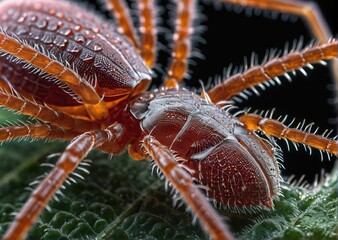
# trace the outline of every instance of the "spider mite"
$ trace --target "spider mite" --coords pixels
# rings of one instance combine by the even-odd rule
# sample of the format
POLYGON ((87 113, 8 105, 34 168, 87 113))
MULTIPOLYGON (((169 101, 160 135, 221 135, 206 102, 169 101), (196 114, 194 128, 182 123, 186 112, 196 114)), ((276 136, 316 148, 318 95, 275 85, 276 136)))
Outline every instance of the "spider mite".
MULTIPOLYGON (((253 113, 244 112, 233 116, 228 110, 231 106, 228 100, 248 89, 270 81, 282 75, 289 77, 288 73, 317 62, 338 57, 338 41, 328 39, 326 30, 323 26, 311 25, 321 43, 278 56, 229 77, 199 95, 183 87, 183 82, 189 66, 188 61, 192 49, 191 38, 194 28, 193 21, 198 18, 197 3, 192 0, 176 1, 175 29, 172 37, 171 58, 162 85, 157 89, 148 91, 152 78, 152 69, 156 61, 157 49, 157 26, 155 13, 158 6, 153 1, 141 0, 137 2, 139 27, 137 32, 124 1, 107 1, 115 18, 115 22, 106 21, 92 13, 65 1, 46 0, 26 1, 1 1, 0 10, 2 30, 0 34, 1 64, 1 80, 0 105, 38 119, 39 123, 0 128, 1 141, 28 136, 36 138, 72 140, 51 171, 41 182, 18 213, 5 234, 3 239, 23 239, 26 234, 54 195, 93 147, 113 155, 127 148, 131 157, 137 160, 152 159, 158 168, 178 193, 212 239, 233 239, 233 235, 222 218, 207 198, 233 209, 261 207, 273 208, 273 197, 278 196, 281 179, 277 161, 278 153, 273 137, 289 140, 337 155, 337 144, 334 140, 299 129, 286 126, 281 121, 253 113), (255 133, 262 132, 269 138, 262 138, 255 133)), ((299 14, 306 5, 279 0, 266 3, 265 7, 299 14)), ((262 1, 252 1, 253 6, 259 7, 262 1)), ((307 15, 309 20, 323 23, 307 15)), ((310 13, 317 13, 315 8, 310 13)))

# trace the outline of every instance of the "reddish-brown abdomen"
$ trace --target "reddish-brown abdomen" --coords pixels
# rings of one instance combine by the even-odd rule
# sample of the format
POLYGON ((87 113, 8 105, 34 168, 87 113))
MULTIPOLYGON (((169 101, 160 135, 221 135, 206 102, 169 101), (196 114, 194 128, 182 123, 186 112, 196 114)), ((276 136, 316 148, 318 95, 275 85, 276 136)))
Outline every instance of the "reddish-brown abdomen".
POLYGON ((178 90, 171 89, 144 95, 131 104, 131 111, 139 121, 145 134, 149 134, 153 136, 179 156, 187 161, 182 162, 190 171, 195 180, 206 187, 207 196, 231 208, 241 207, 246 208, 257 206, 263 206, 272 207, 272 197, 278 193, 280 177, 277 162, 273 154, 271 147, 255 135, 246 131, 234 117, 190 92, 182 89, 178 90))
MULTIPOLYGON (((80 77, 94 85, 99 94, 104 96, 107 101, 126 95, 142 80, 150 78, 149 70, 135 49, 122 35, 118 34, 112 22, 105 23, 102 19, 95 16, 87 9, 81 8, 69 3, 49 0, 27 1, 20 0, 18 1, 6 1, 1 3, 0 12, 0 26, 10 35, 15 34, 19 39, 65 65, 77 72, 80 77)), ((7 57, 1 57, 0 78, 11 83, 16 90, 37 100, 60 106, 66 106, 78 104, 70 90, 54 77, 37 74, 32 67, 24 69, 25 63, 17 63, 9 61, 7 57)))

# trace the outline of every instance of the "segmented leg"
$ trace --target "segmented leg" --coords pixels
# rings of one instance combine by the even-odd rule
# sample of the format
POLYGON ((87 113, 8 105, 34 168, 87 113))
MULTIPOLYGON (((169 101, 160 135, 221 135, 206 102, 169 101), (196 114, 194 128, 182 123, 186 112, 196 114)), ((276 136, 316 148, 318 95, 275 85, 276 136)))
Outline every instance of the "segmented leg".
POLYGON ((321 42, 325 42, 329 40, 333 36, 329 29, 329 28, 321 13, 321 12, 316 4, 312 2, 297 1, 283 0, 217 0, 221 2, 236 4, 251 7, 264 9, 269 10, 274 10, 283 13, 292 14, 300 16, 304 18, 310 29, 315 37, 321 42))
POLYGON ((172 60, 169 66, 168 72, 168 76, 165 81, 164 86, 167 88, 178 88, 178 83, 182 81, 184 76, 187 71, 187 67, 188 65, 187 60, 190 54, 191 50, 191 36, 193 29, 193 20, 195 16, 195 0, 184 0, 180 1, 177 1, 177 9, 176 28, 173 37, 174 44, 172 54, 172 60))
POLYGON ((133 24, 131 18, 128 8, 124 0, 105 0, 106 5, 111 9, 114 17, 120 28, 119 27, 119 32, 127 37, 136 48, 139 49, 139 41, 137 37, 135 29, 133 24))
POLYGON ((24 61, 40 70, 53 76, 59 80, 67 85, 83 102, 90 117, 94 120, 100 120, 108 118, 108 109, 105 103, 101 98, 96 92, 94 88, 86 81, 82 80, 76 73, 69 68, 43 54, 39 52, 30 46, 21 42, 14 38, 9 36, 2 32, 0 32, 0 50, 15 57, 24 61))
POLYGON ((47 139, 55 139, 70 140, 74 138, 79 135, 79 133, 64 129, 56 126, 45 124, 25 124, 27 125, 17 126, 13 126, 0 128, 0 141, 6 141, 12 139, 24 137, 29 137, 47 139))
POLYGON ((338 56, 338 41, 336 40, 320 45, 306 48, 301 51, 295 51, 281 57, 272 59, 261 65, 252 67, 242 73, 235 74, 208 91, 208 94, 212 102, 217 102, 228 99, 248 88, 252 88, 259 84, 282 75, 284 75, 289 78, 288 72, 299 69, 309 64, 319 62, 323 60, 337 58, 338 56))
POLYGON ((66 149, 65 152, 61 155, 52 171, 48 174, 36 189, 32 192, 30 197, 20 211, 3 238, 5 240, 19 240, 24 238, 32 224, 33 224, 51 199, 63 184, 67 178, 77 167, 84 157, 88 154, 91 149, 100 145, 106 141, 116 137, 121 133, 121 129, 119 125, 115 125, 104 131, 94 131, 85 133, 76 138, 66 149))
POLYGON ((141 47, 141 54, 142 56, 149 68, 152 68, 154 64, 156 56, 156 35, 157 33, 155 25, 155 18, 153 9, 154 10, 155 9, 153 0, 140 0, 138 2, 140 17, 140 22, 141 42, 142 46, 141 47))
POLYGON ((212 239, 220 239, 222 240, 233 239, 232 235, 223 221, 212 206, 210 205, 205 196, 195 185, 190 174, 179 166, 177 159, 168 148, 162 145, 156 140, 149 136, 144 138, 143 143, 146 153, 152 157, 159 168, 173 186, 181 195, 196 217, 200 220, 201 224, 210 235, 212 239))
POLYGON ((87 131, 98 129, 100 129, 100 125, 97 123, 88 122, 83 120, 73 118, 60 112, 54 110, 48 107, 22 98, 16 97, 9 93, 1 92, 0 90, 0 105, 9 109, 14 110, 22 114, 27 115, 48 123, 49 122, 66 129, 71 129, 75 131, 79 129, 82 133, 84 128, 87 131))
POLYGON ((241 122, 245 124, 245 127, 249 130, 253 131, 258 130, 262 131, 268 135, 276 137, 280 139, 286 139, 309 146, 337 155, 338 149, 338 142, 334 140, 329 139, 325 137, 317 135, 294 128, 290 128, 284 125, 283 123, 273 119, 262 117, 256 114, 247 114, 240 117, 239 118, 241 122))
MULTIPOLYGON (((326 22, 323 17, 321 12, 316 3, 312 2, 297 1, 287 0, 218 0, 221 2, 229 3, 258 8, 278 11, 284 13, 297 15, 303 17, 314 37, 321 43, 328 42, 333 36, 326 22)), ((332 63, 334 78, 338 85, 338 60, 334 59, 332 63)))
POLYGON ((0 80, 0 91, 6 92, 7 93, 11 93, 11 90, 14 89, 9 86, 11 85, 7 83, 9 82, 4 81, 1 79, 0 80))

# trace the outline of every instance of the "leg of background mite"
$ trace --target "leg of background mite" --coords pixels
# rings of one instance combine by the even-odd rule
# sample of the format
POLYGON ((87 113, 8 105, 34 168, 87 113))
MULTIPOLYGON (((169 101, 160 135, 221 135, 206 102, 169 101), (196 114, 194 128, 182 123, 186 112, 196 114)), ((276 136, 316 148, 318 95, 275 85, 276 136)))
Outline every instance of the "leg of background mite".
POLYGON ((291 14, 300 16, 304 18, 315 38, 322 43, 328 41, 333 36, 328 27, 317 5, 311 2, 294 1, 286 0, 218 0, 218 1, 226 3, 238 4, 239 5, 268 10, 274 10, 283 13, 291 14))
POLYGON ((23 43, 12 37, 0 31, 0 50, 10 55, 23 61, 40 70, 45 73, 49 74, 68 86, 82 101, 88 113, 88 117, 94 120, 100 120, 108 118, 108 109, 105 103, 97 93, 95 89, 91 86, 89 82, 85 81, 72 70, 69 68, 41 53, 27 44, 23 43))
POLYGON ((175 32, 173 36, 173 48, 171 56, 172 58, 168 71, 168 75, 165 81, 164 86, 168 88, 175 88, 179 85, 177 84, 182 81, 187 71, 188 62, 187 61, 190 55, 191 51, 191 37, 193 29, 193 21, 195 17, 196 11, 196 7, 195 0, 182 0, 180 1, 176 1, 177 5, 177 14, 175 28, 175 32))
POLYGON ((115 125, 110 128, 109 131, 94 131, 85 133, 76 138, 66 149, 64 153, 61 155, 52 171, 48 174, 36 189, 31 193, 30 197, 26 202, 7 231, 3 239, 6 240, 19 240, 24 238, 30 228, 34 223, 46 206, 71 173, 75 170, 82 160, 89 152, 93 148, 100 145, 104 142, 121 134, 119 125, 115 125))
POLYGON ((146 153, 150 155, 154 160, 156 164, 167 179, 180 194, 183 198, 185 202, 192 212, 198 219, 212 239, 223 239, 221 240, 233 239, 232 235, 225 224, 224 224, 222 219, 208 202, 205 195, 196 187, 192 180, 191 175, 181 168, 177 162, 176 157, 172 154, 170 150, 151 137, 145 137, 143 143, 146 153))
POLYGON ((129 8, 124 0, 106 0, 104 1, 106 5, 112 13, 119 27, 119 32, 129 38, 132 44, 138 49, 140 48, 139 44, 139 40, 137 37, 137 35, 130 15, 129 8))
POLYGON ((154 9, 155 9, 153 0, 138 0, 139 15, 140 19, 139 20, 140 24, 141 42, 141 54, 149 68, 152 68, 154 64, 156 56, 156 40, 157 42, 156 36, 157 32, 156 25, 155 21, 156 17, 154 13, 154 9))
MULTIPOLYGON (((244 6, 269 10, 274 10, 283 13, 291 14, 296 15, 303 17, 310 30, 314 36, 320 43, 324 43, 328 41, 334 37, 329 28, 319 8, 315 3, 310 1, 306 2, 302 1, 286 0, 217 0, 221 2, 236 4, 244 6)), ((336 92, 338 92, 338 59, 334 59, 332 62, 332 69, 334 77, 336 88, 336 92)))
POLYGON ((292 141, 298 143, 304 144, 311 147, 337 155, 338 151, 338 141, 329 139, 323 136, 317 135, 295 128, 290 128, 277 120, 269 118, 262 117, 256 114, 247 114, 240 117, 239 118, 240 121, 245 124, 245 128, 251 131, 262 131, 268 135, 282 139, 287 139, 292 141))
POLYGON ((294 51, 282 57, 272 59, 260 65, 254 66, 242 73, 235 74, 222 82, 218 84, 208 91, 208 94, 212 102, 217 102, 230 99, 230 98, 248 88, 253 88, 259 84, 263 83, 272 79, 279 81, 278 77, 283 75, 287 78, 290 78, 288 72, 299 69, 309 64, 318 62, 329 59, 333 59, 338 57, 338 41, 336 40, 327 43, 312 47, 308 47, 300 51, 294 51))

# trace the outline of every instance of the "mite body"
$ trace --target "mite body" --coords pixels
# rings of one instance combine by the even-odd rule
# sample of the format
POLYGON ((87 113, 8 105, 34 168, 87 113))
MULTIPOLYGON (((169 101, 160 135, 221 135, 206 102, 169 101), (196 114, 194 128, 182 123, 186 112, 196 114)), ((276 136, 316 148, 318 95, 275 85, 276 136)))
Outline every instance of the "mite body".
POLYGON ((272 137, 282 138, 308 145, 333 154, 337 153, 336 141, 304 131, 287 127, 280 122, 254 114, 242 113, 241 117, 232 115, 226 109, 231 106, 220 104, 245 90, 312 63, 337 57, 338 45, 334 40, 291 53, 268 61, 260 66, 255 66, 220 83, 199 95, 182 87, 181 83, 186 72, 191 48, 190 39, 196 14, 196 1, 177 1, 175 30, 173 38, 172 58, 163 84, 159 89, 147 91, 152 79, 152 69, 156 55, 156 28, 153 1, 143 0, 138 2, 141 41, 136 35, 125 4, 121 1, 111 1, 115 15, 116 23, 112 23, 68 2, 48 0, 24 1, 24 0, 0 2, 0 25, 3 30, 0 34, 0 49, 2 53, 0 60, 0 105, 38 119, 38 123, 0 129, 3 133, 1 141, 23 137, 72 140, 51 171, 33 192, 14 220, 4 237, 5 240, 24 238, 29 230, 56 192, 93 148, 115 154, 127 148, 134 160, 152 159, 161 172, 180 195, 212 239, 233 239, 232 233, 206 197, 233 210, 260 207, 273 208, 273 197, 278 196, 281 180, 277 162, 278 156, 272 137), (263 139, 255 134, 260 130, 269 137, 263 139))
POLYGON ((249 133, 237 119, 217 106, 210 103, 188 90, 183 89, 179 90, 170 89, 146 94, 135 100, 130 104, 131 112, 139 121, 144 134, 151 135, 177 154, 181 158, 187 160, 182 163, 192 173, 192 177, 199 183, 207 187, 207 196, 226 206, 234 208, 239 207, 247 208, 264 205, 272 208, 272 199, 278 192, 280 178, 277 162, 271 145, 263 141, 255 135, 249 133))

